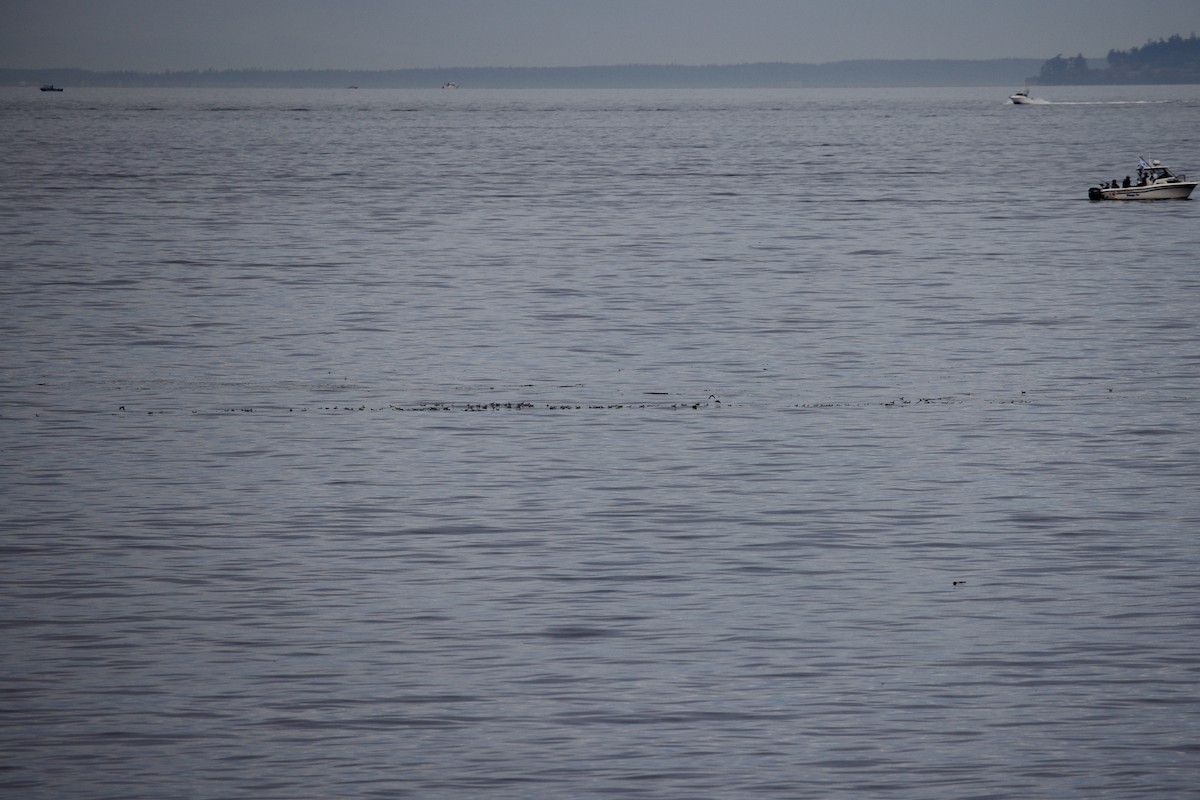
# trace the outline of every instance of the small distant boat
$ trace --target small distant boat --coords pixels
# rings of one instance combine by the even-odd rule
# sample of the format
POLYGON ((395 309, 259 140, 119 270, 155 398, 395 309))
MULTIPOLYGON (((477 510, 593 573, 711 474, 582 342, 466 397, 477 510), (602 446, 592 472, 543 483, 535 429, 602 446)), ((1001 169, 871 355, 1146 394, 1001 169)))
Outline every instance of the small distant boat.
POLYGON ((1029 89, 1018 91, 1009 96, 1010 103, 1018 105, 1035 104, 1038 102, 1030 94, 1029 89))
POLYGON ((442 89, 455 89, 459 88, 458 84, 454 82, 447 82, 442 85, 442 89))
POLYGON ((44 84, 40 87, 40 91, 45 92, 62 92, 63 88, 55 86, 52 84, 44 84))
POLYGON ((1199 182, 1187 180, 1185 175, 1175 175, 1157 159, 1147 163, 1143 158, 1138 165, 1138 179, 1135 184, 1128 176, 1122 183, 1115 180, 1089 188, 1088 197, 1092 200, 1149 200, 1188 199, 1199 182))

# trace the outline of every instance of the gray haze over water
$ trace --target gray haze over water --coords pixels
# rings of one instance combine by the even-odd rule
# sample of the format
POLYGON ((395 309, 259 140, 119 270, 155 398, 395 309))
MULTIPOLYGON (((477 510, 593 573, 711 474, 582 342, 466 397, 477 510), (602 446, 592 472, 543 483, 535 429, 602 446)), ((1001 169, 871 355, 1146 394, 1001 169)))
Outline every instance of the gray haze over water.
POLYGON ((388 0, 113 0, 8 0, 0 5, 0 69, 72 67, 95 70, 292 69, 376 69, 479 67, 546 67, 630 64, 726 64, 772 62, 820 63, 864 59, 940 59, 1051 58, 1057 53, 1103 59, 1109 50, 1136 47, 1149 40, 1195 32, 1200 18, 1195 0, 1009 0, 617 0, 388 0))
POLYGON ((1 792, 18 798, 361 797, 1165 798, 1187 796, 1200 781, 1198 677, 1200 392, 1196 202, 1089 203, 1087 185, 1131 173, 1139 154, 1200 175, 1200 100, 1194 87, 1055 88, 1044 107, 1011 107, 998 89, 732 91, 418 91, 0 90, 0 253, 0 459, 1 792))

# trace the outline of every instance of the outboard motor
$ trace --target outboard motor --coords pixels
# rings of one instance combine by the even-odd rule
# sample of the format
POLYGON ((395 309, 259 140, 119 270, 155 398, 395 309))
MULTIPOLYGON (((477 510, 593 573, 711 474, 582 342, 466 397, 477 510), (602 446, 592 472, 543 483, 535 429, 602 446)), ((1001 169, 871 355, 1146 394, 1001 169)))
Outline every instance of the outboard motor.
POLYGON ((1090 200, 1102 200, 1104 196, 1100 188, 1092 186, 1094 187, 1089 188, 1088 195, 1090 200))

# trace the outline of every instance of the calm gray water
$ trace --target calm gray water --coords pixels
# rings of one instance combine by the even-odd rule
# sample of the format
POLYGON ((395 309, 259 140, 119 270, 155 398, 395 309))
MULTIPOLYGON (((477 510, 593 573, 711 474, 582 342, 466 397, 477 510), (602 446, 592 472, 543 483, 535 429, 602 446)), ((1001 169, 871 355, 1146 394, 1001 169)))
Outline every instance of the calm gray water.
POLYGON ((1132 172, 1139 154, 1200 175, 1200 87, 1058 88, 1044 107, 1007 106, 1012 89, 570 92, 67 90, 0 89, 0 459, 0 693, 0 792, 11 798, 146 798, 1174 798, 1200 785, 1200 287, 1198 202, 1089 203, 1088 185, 1132 172))

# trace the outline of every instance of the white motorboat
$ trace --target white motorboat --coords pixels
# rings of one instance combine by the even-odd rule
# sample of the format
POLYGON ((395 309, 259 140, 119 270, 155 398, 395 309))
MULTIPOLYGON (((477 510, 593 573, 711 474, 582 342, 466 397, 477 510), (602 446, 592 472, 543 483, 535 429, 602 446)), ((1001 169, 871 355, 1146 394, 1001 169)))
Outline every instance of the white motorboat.
POLYGON ((1023 105, 1038 104, 1037 100, 1031 96, 1028 89, 1025 89, 1010 95, 1009 99, 1012 104, 1023 105))
POLYGON ((1145 161, 1141 160, 1138 169, 1138 178, 1135 183, 1128 175, 1122 182, 1116 180, 1089 188, 1088 197, 1093 200, 1145 200, 1188 199, 1199 182, 1195 181, 1188 181, 1185 175, 1175 175, 1158 160, 1145 161))

